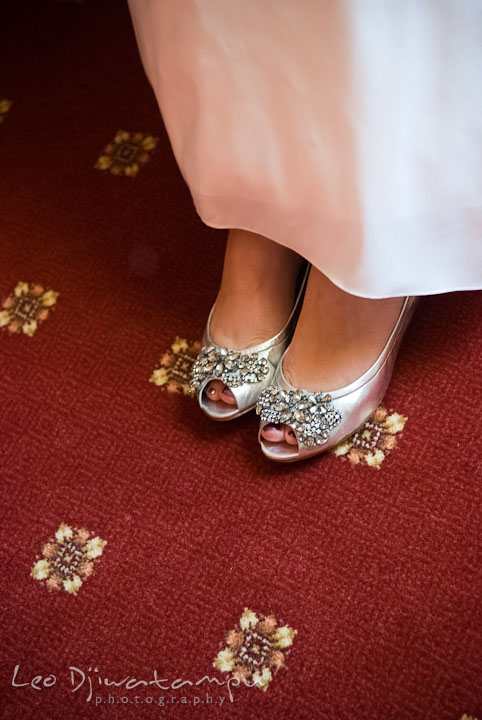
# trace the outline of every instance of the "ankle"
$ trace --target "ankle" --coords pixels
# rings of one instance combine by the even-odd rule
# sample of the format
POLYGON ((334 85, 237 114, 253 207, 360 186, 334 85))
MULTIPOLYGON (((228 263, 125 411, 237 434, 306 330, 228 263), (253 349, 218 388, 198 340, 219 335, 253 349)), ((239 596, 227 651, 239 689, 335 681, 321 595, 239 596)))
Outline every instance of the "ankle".
MULTIPOLYGON (((220 298, 224 300, 231 296, 237 301, 251 296, 269 298, 275 293, 279 296, 293 295, 302 258, 293 251, 261 235, 238 229, 233 229, 229 231, 225 254, 223 271, 219 294, 220 298)), ((292 299, 288 297, 290 304, 292 299)))
POLYGON ((233 349, 243 349, 260 343, 277 334, 283 327, 287 321, 294 303, 297 278, 302 258, 292 251, 262 236, 239 230, 231 230, 228 237, 222 279, 211 320, 211 333, 216 344, 224 345, 233 349))

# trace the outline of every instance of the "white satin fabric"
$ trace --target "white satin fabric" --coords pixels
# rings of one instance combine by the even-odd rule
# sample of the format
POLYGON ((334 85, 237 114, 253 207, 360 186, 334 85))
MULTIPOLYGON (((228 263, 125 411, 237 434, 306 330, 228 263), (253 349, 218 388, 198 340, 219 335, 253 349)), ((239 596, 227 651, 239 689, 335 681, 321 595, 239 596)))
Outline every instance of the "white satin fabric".
POLYGON ((260 233, 299 252, 344 290, 366 297, 413 295, 482 288, 482 0, 128 0, 143 64, 155 92, 177 162, 191 192, 198 214, 207 225, 220 228, 238 227, 260 233))

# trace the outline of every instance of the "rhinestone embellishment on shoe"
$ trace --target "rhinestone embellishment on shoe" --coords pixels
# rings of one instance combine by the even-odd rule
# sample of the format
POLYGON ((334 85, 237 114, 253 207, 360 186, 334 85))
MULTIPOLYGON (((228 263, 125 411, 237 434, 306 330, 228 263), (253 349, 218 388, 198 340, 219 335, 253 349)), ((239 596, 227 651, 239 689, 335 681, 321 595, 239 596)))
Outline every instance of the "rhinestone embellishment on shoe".
POLYGON ((261 393, 256 406, 256 412, 263 421, 276 424, 289 424, 296 430, 300 444, 306 446, 320 445, 326 442, 332 429, 341 423, 342 415, 334 408, 330 395, 319 392, 311 393, 301 390, 285 390, 277 386, 269 386, 261 393))
POLYGON ((202 349, 192 367, 192 374, 190 384, 191 393, 198 391, 203 381, 209 378, 217 378, 230 387, 237 387, 247 383, 261 382, 269 373, 269 365, 267 359, 259 356, 257 352, 249 353, 244 353, 214 346, 202 347, 202 349))

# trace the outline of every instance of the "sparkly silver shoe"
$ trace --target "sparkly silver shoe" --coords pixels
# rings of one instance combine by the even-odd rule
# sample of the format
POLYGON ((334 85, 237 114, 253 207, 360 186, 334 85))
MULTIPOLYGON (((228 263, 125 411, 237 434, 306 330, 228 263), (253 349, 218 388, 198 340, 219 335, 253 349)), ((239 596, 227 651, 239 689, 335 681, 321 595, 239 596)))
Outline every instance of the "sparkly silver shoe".
POLYGON ((262 391, 273 381, 275 372, 279 362, 291 339, 300 309, 310 267, 308 264, 305 269, 292 311, 284 327, 274 336, 261 344, 241 350, 233 350, 216 345, 213 340, 210 329, 214 305, 211 311, 203 334, 201 351, 193 364, 190 383, 190 392, 197 395, 199 404, 202 410, 211 418, 222 421, 234 419, 253 409, 262 391), (221 401, 210 400, 204 391, 207 384, 214 379, 220 380, 230 389, 236 399, 236 405, 229 405, 221 401))
POLYGON ((362 426, 378 406, 385 394, 391 378, 398 350, 404 333, 410 321, 418 298, 409 296, 405 298, 397 321, 380 355, 370 368, 355 381, 340 389, 326 392, 313 392, 297 389, 290 385, 283 373, 283 357, 280 361, 272 384, 261 393, 255 411, 260 417, 258 437, 264 456, 276 461, 289 462, 304 459, 331 449, 362 426), (262 437, 262 430, 269 424, 285 424, 292 427, 298 445, 281 442, 271 442, 262 437))

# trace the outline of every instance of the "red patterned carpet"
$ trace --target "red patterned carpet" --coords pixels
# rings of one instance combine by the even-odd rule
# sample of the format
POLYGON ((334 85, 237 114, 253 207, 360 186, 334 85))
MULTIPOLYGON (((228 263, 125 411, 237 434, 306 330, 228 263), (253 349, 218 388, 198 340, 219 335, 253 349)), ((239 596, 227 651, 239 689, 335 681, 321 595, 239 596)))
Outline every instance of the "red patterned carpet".
POLYGON ((257 418, 253 413, 233 423, 217 424, 205 419, 185 391, 186 379, 219 278, 225 233, 201 225, 172 155, 155 101, 142 71, 125 3, 112 0, 9 2, 1 10, 2 77, 0 87, 1 197, 0 314, 0 452, 2 487, 2 718, 77 718, 228 717, 233 719, 460 720, 463 714, 482 717, 481 332, 482 295, 471 292, 424 298, 409 329, 385 403, 366 430, 332 454, 297 466, 274 466, 263 458, 256 443, 257 418), (262 688, 237 686, 243 678, 257 678, 262 688))

